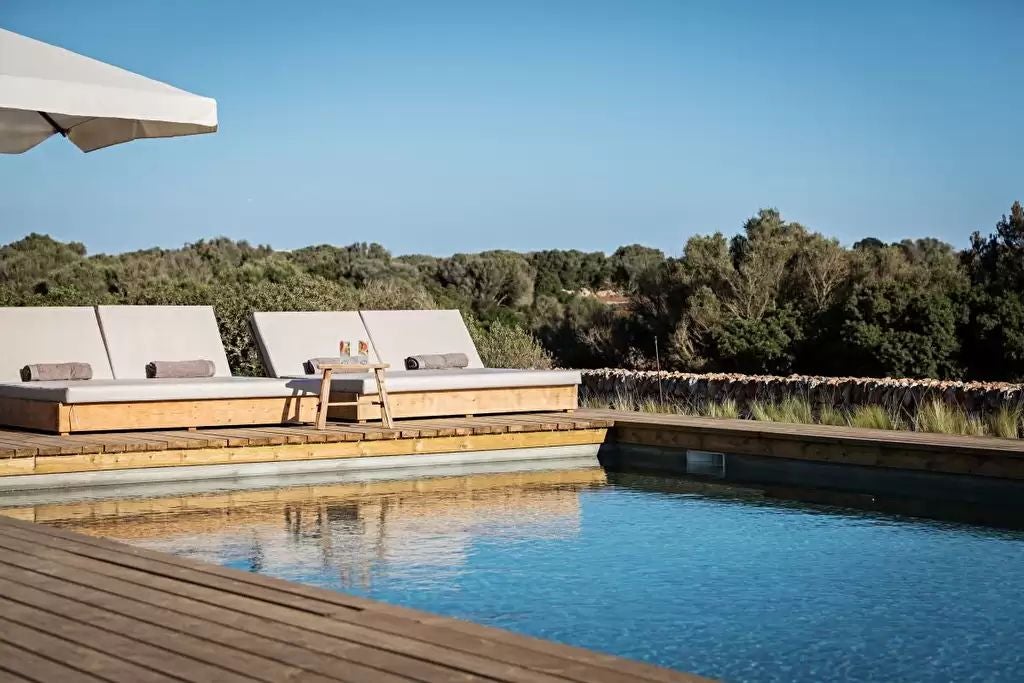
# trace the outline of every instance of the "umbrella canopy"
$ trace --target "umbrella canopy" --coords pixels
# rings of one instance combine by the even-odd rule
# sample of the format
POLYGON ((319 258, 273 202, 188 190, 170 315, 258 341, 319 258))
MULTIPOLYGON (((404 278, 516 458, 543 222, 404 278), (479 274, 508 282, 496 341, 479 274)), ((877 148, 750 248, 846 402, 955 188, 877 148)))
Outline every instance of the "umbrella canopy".
POLYGON ((215 132, 217 128, 216 100, 184 91, 111 65, 0 28, 0 153, 23 153, 58 132, 86 152, 141 138, 171 137, 215 132))

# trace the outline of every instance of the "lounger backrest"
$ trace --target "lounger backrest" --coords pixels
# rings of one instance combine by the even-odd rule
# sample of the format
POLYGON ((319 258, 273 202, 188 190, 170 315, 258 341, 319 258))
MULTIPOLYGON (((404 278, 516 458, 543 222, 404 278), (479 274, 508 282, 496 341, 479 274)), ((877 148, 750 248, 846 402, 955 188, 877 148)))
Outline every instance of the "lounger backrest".
POLYGON ((112 379, 112 371, 93 307, 0 307, 0 382, 21 382, 20 369, 28 364, 66 362, 86 362, 91 365, 94 379, 112 379))
MULTIPOLYGON (((352 345, 352 354, 357 352, 356 343, 360 340, 370 341, 370 337, 357 311, 339 311, 335 312, 255 312, 252 317, 253 328, 267 374, 272 377, 280 377, 305 374, 304 363, 311 358, 339 356, 339 342, 348 340, 352 345)), ((369 362, 377 362, 377 356, 371 344, 369 356, 369 362)))
POLYGON ((96 306, 97 314, 114 376, 118 379, 145 378, 145 367, 148 362, 204 359, 214 362, 217 377, 228 377, 231 373, 212 307, 206 306, 96 306))
POLYGON ((397 310, 393 311, 361 311, 360 314, 381 362, 388 363, 395 368, 403 368, 406 357, 422 354, 463 352, 468 356, 470 369, 484 367, 459 310, 397 310))

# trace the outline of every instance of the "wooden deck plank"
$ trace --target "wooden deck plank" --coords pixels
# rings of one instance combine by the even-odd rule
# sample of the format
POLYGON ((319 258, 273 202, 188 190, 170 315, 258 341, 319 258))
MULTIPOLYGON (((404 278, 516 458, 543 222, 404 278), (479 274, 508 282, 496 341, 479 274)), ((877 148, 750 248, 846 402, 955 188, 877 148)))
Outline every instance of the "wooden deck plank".
POLYGON ((374 440, 397 439, 400 432, 386 429, 381 426, 370 423, 364 424, 358 424, 339 422, 328 422, 326 429, 342 433, 351 434, 356 436, 355 440, 374 440))
POLYGON ((92 438, 88 435, 73 434, 63 437, 57 437, 66 442, 80 445, 83 454, 96 454, 103 453, 105 447, 102 440, 92 438))
POLYGON ((421 434, 428 434, 433 437, 455 436, 460 435, 458 430, 454 425, 450 425, 446 423, 423 420, 408 419, 410 420, 396 420, 395 424, 407 428, 414 428, 419 429, 421 434))
MULTIPOLYGON (((481 640, 478 637, 468 638, 466 634, 462 633, 447 633, 448 636, 456 641, 456 647, 459 643, 463 643, 465 647, 469 648, 471 652, 479 651, 483 648, 486 649, 487 643, 481 640)), ((389 614, 396 613, 406 618, 408 614, 413 614, 422 617, 422 613, 418 613, 407 610, 386 605, 382 605, 379 603, 372 603, 363 599, 356 599, 364 603, 375 604, 382 608, 384 612, 389 614)), ((532 653, 521 653, 519 656, 529 655, 530 659, 536 656, 532 653)), ((295 585, 289 585, 289 589, 293 586, 301 589, 306 587, 295 585)), ((329 594, 329 597, 340 596, 340 594, 329 594)), ((347 614, 360 614, 357 612, 347 612, 347 614)), ((218 569, 220 568, 210 567, 210 570, 218 569)), ((495 632, 505 635, 505 633, 500 631, 495 632)), ((366 610, 367 613, 375 610, 366 610)), ((460 624, 465 624, 465 622, 457 622, 460 624)), ((250 577, 250 575, 246 575, 246 579, 250 577)), ((532 642, 533 639, 526 639, 532 642)), ((344 596, 348 598, 352 596, 344 596)), ((377 610, 375 611, 379 612, 382 610, 377 610)), ((599 678, 595 680, 601 680, 599 678)), ((257 577, 258 578, 264 578, 262 577, 257 577)))
POLYGON ((212 440, 217 439, 227 440, 226 447, 245 447, 251 444, 248 437, 236 433, 236 428, 223 428, 221 429, 198 429, 193 432, 199 436, 212 440))
POLYGON ((182 430, 168 430, 160 432, 171 435, 186 438, 192 443, 196 444, 194 448, 216 448, 227 447, 230 441, 227 437, 210 433, 200 433, 197 429, 196 431, 182 430))
POLYGON ((42 456, 53 455, 70 455, 81 454, 85 451, 85 447, 81 443, 62 438, 59 436, 38 434, 40 435, 27 435, 20 441, 29 446, 34 446, 38 448, 38 455, 42 456))
POLYGON ((544 430, 559 431, 566 431, 574 429, 575 424, 573 420, 567 419, 565 415, 554 414, 550 416, 546 416, 542 419, 533 418, 516 415, 502 416, 506 417, 508 422, 512 424, 534 424, 538 422, 544 426, 544 430))
POLYGON ((427 666, 420 660, 355 644, 345 645, 315 632, 289 626, 160 590, 89 571, 89 563, 48 563, 19 557, 18 565, 35 569, 36 573, 46 575, 35 580, 54 594, 77 599, 84 584, 89 604, 107 606, 122 613, 165 623, 187 624, 191 633, 214 642, 238 647, 245 651, 264 655, 328 676, 335 676, 340 666, 345 668, 344 680, 369 683, 397 683, 417 674, 420 679, 439 682, 452 680, 451 673, 440 667, 427 666), (294 647, 300 642, 307 649, 294 647))
POLYGON ((510 433, 510 429, 507 423, 500 423, 492 422, 484 418, 474 417, 463 417, 456 419, 456 423, 471 430, 471 434, 475 435, 498 434, 510 433))
POLYGON ((47 457, 63 455, 88 455, 187 450, 194 450, 334 443, 346 441, 397 439, 424 439, 443 437, 591 428, 607 426, 608 419, 589 420, 560 413, 534 413, 526 414, 398 420, 390 430, 374 422, 364 424, 329 422, 325 430, 317 430, 311 425, 285 425, 212 428, 192 430, 162 430, 115 432, 98 432, 60 436, 0 428, 0 457, 47 457))
MULTIPOLYGON (((242 683, 248 678, 221 667, 200 661, 207 652, 203 642, 189 642, 190 636, 169 629, 151 630, 147 624, 121 618, 114 613, 94 608, 76 598, 80 594, 88 594, 89 589, 81 586, 69 595, 54 594, 39 589, 37 585, 47 585, 47 577, 28 571, 12 571, 5 566, 0 566, 0 611, 4 619, 42 630, 51 635, 84 647, 101 648, 104 653, 172 677, 182 671, 193 678, 203 676, 210 680, 221 680, 242 683), (152 637, 150 642, 163 641, 165 649, 145 642, 152 637), (179 653, 182 649, 201 658, 194 659, 179 653), (24 583, 12 581, 9 577, 21 579, 24 583), (119 633, 132 634, 128 638, 119 633)), ((208 654, 212 657, 224 654, 214 651, 208 654)))
POLYGON ((43 652, 48 659, 71 663, 76 668, 115 683, 173 683, 181 680, 107 654, 99 650, 77 644, 46 632, 29 627, 7 618, 6 614, 0 612, 0 639, 12 645, 31 652, 43 652))
MULTIPOLYGON (((185 672, 192 679, 241 682, 251 680, 279 681, 300 678, 309 681, 356 681, 366 683, 385 678, 390 683, 407 680, 336 658, 320 656, 288 643, 264 637, 258 637, 168 609, 158 609, 117 594, 97 590, 81 581, 73 582, 0 564, 0 585, 18 592, 16 597, 36 606, 48 605, 51 612, 64 604, 64 611, 81 624, 74 633, 61 633, 62 637, 85 640, 84 644, 97 643, 97 628, 130 634, 133 639, 123 643, 107 636, 104 651, 173 675, 185 672), (166 651, 157 650, 155 660, 151 661, 145 643, 159 643, 166 651), (13 577, 21 583, 10 582, 6 577, 13 577)), ((60 620, 51 619, 48 627, 59 628, 60 620)))
MULTIPOLYGON (((124 433, 92 433, 88 435, 89 439, 104 446, 104 453, 115 453, 163 450, 163 446, 158 442, 145 438, 144 433, 126 432, 124 433)), ((61 438, 70 438, 75 435, 69 435, 69 437, 58 437, 61 438)))
MULTIPOLYGON (((140 577, 134 577, 135 581, 149 581, 149 585, 176 592, 180 595, 192 595, 205 602, 219 601, 222 606, 262 616, 266 619, 327 632, 346 641, 391 651, 404 651, 415 657, 476 675, 523 683, 559 683, 565 679, 515 667, 471 653, 441 647, 402 635, 396 635, 330 618, 330 615, 312 615, 269 603, 261 603, 242 595, 227 595, 190 581, 173 582, 165 578, 153 580, 148 573, 140 577)), ((119 573, 132 581, 131 573, 123 568, 112 568, 93 562, 90 566, 104 573, 119 573)), ((8 561, 5 557, 0 563, 0 587, 7 571, 3 567, 8 561)), ((80 590, 89 594, 83 585, 80 590)))
MULTIPOLYGON (((43 602, 47 594, 90 605, 95 619, 114 611, 121 621, 104 622, 107 629, 143 622, 153 627, 181 629, 199 639, 275 659, 286 657, 304 673, 331 671, 329 658, 337 657, 381 673, 380 680, 469 681, 480 679, 526 683, 625 683, 634 679, 670 683, 706 679, 663 669, 360 598, 188 560, 59 529, 0 518, 0 594, 11 600, 9 582, 43 592, 24 598, 43 602), (281 647, 299 651, 287 654, 281 647)), ((347 666, 337 671, 356 671, 347 666)))
MULTIPOLYGON (((468 672, 458 676, 455 680, 484 680, 477 675, 496 677, 500 680, 543 681, 550 683, 566 680, 563 669, 574 668, 563 661, 555 661, 554 668, 559 677, 532 674, 520 675, 497 660, 481 657, 480 646, 469 652, 459 650, 452 652, 436 647, 419 638, 409 639, 408 624, 400 619, 398 633, 391 635, 372 624, 365 626, 344 619, 344 624, 335 622, 330 616, 319 616, 302 613, 291 613, 279 607, 266 607, 240 596, 230 596, 221 606, 248 611, 254 616, 259 614, 276 628, 287 626, 294 628, 314 628, 324 630, 348 643, 363 648, 363 655, 374 650, 384 652, 398 648, 415 653, 421 660, 406 658, 404 663, 410 674, 415 675, 421 680, 442 681, 454 680, 450 674, 431 662, 438 659, 442 665, 455 667, 468 672)), ((66 596, 89 600, 93 599, 93 591, 86 583, 93 584, 92 575, 87 571, 81 574, 69 574, 70 580, 81 584, 61 590, 59 585, 55 590, 51 579, 50 589, 66 596)), ((208 602, 219 599, 216 591, 205 591, 200 587, 190 586, 188 592, 208 602)), ((587 670, 581 682, 608 680, 606 676, 595 675, 601 673, 587 670)), ((0 586, 6 586, 2 579, 11 572, 5 566, 8 560, 0 561, 0 586)), ((532 653, 527 653, 531 662, 531 668, 535 668, 537 663, 532 653)), ((432 627, 424 627, 413 623, 412 627, 432 631, 432 627)), ((386 615, 369 614, 370 618, 378 620, 386 615)), ((156 586, 167 587, 166 582, 156 581, 156 586)), ((35 579, 37 583, 45 584, 47 579, 35 579)), ((631 679, 614 678, 621 683, 631 679)), ((178 600, 183 600, 182 595, 173 595, 178 600)), ((458 637, 459 642, 464 642, 466 637, 458 637)), ((581 680, 570 676, 567 680, 581 680)), ((128 591, 137 587, 129 585, 128 591)), ((387 666, 396 665, 392 660, 387 666)), ((102 571, 110 571, 100 565, 102 571)))
POLYGON ((262 434, 266 434, 274 438, 282 438, 284 444, 299 445, 309 443, 309 434, 313 434, 313 430, 305 431, 275 428, 269 426, 265 427, 254 427, 250 431, 262 434))
POLYGON ((436 419, 432 420, 428 419, 403 419, 395 421, 404 424, 409 424, 435 430, 438 436, 465 436, 473 433, 468 427, 458 424, 456 420, 436 419))
POLYGON ((25 649, 0 641, 0 679, 6 683, 16 681, 31 681, 38 683, 57 681, 64 683, 102 683, 103 679, 46 658, 25 649))
POLYGON ((34 446, 26 443, 22 440, 14 441, 15 440, 0 439, 0 449, 2 449, 6 457, 15 457, 19 458, 26 457, 32 457, 38 455, 39 451, 38 446, 34 446))
POLYGON ((284 445, 288 442, 288 438, 282 435, 263 431, 255 427, 253 428, 232 428, 231 435, 236 437, 240 436, 248 439, 248 446, 271 446, 284 445))

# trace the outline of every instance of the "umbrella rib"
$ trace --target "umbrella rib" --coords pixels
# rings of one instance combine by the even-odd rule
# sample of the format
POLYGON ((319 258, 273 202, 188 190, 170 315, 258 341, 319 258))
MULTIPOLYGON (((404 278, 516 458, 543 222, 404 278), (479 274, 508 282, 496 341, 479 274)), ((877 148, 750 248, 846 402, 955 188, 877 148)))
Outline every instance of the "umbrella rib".
POLYGON ((38 114, 53 128, 55 132, 60 133, 62 136, 67 137, 69 129, 65 129, 58 125, 56 121, 47 113, 42 111, 37 111, 38 114))

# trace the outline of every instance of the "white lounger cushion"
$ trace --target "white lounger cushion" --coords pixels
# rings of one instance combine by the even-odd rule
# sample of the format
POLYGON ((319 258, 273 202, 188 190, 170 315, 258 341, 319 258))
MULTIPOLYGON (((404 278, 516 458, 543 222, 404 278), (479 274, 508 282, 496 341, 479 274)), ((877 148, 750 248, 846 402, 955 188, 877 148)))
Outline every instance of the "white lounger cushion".
POLYGON ((318 394, 319 381, 315 379, 292 380, 284 379, 240 377, 186 379, 149 379, 21 382, 0 384, 0 397, 56 402, 68 404, 86 403, 168 401, 177 400, 232 399, 267 398, 318 394))
POLYGON ((0 382, 20 382, 20 369, 26 365, 38 363, 85 362, 91 365, 94 378, 112 378, 111 368, 93 307, 1 307, 0 312, 0 382))
POLYGON ((172 361, 204 359, 214 362, 217 377, 230 377, 231 373, 221 339, 212 307, 206 306, 96 306, 97 315, 106 345, 114 378, 119 379, 146 378, 145 363, 158 360, 172 361))
MULTIPOLYGON (((386 371, 385 376, 386 386, 389 393, 499 388, 578 385, 581 381, 580 371, 571 370, 532 370, 472 368, 468 369, 444 370, 386 371)), ((338 373, 332 377, 332 390, 367 395, 375 395, 377 391, 373 376, 369 373, 338 373)))
MULTIPOLYGON (((303 364, 311 358, 326 357, 337 357, 339 353, 339 342, 343 340, 353 342, 352 354, 356 353, 355 344, 360 340, 370 341, 370 337, 357 311, 339 311, 335 312, 257 312, 252 315, 253 327, 267 373, 273 377, 305 374, 303 364)), ((369 362, 377 363, 377 356, 371 343, 369 362)))
POLYGON ((484 368, 483 364, 459 311, 455 310, 401 310, 397 311, 360 311, 361 316, 380 361, 389 364, 395 369, 402 369, 406 358, 413 355, 464 352, 469 360, 468 368, 484 368))

